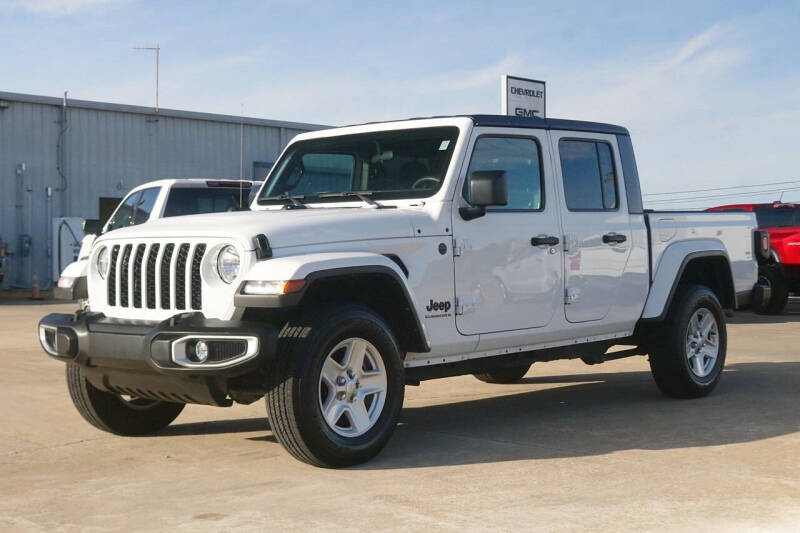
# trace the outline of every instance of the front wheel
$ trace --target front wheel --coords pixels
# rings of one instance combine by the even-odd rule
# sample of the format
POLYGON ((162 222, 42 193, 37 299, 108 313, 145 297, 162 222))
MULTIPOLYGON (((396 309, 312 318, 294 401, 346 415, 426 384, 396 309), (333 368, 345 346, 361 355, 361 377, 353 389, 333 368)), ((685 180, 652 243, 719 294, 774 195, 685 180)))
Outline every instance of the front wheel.
POLYGON ((680 286, 665 320, 650 341, 650 363, 652 375, 661 391, 670 396, 678 398, 697 398, 709 394, 717 384, 721 376, 726 356, 727 339, 724 312, 714 293, 706 287, 695 285, 680 286))
POLYGON ((154 433, 167 427, 183 410, 185 404, 138 398, 128 398, 96 388, 86 379, 80 366, 68 362, 66 366, 66 378, 69 392, 74 405, 83 418, 98 429, 123 436, 133 436, 154 433))
POLYGON ((297 459, 317 466, 340 467, 362 463, 374 457, 387 443, 397 422, 403 404, 404 384, 402 356, 391 331, 381 318, 367 308, 349 305, 334 307, 315 315, 291 320, 282 330, 277 359, 269 372, 266 402, 271 426, 278 441, 297 459))

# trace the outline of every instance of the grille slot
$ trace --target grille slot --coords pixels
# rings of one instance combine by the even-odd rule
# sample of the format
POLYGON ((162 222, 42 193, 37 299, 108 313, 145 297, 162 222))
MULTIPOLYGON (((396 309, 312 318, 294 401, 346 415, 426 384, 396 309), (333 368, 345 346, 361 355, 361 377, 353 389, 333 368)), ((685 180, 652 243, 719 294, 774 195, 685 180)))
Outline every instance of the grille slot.
POLYGON ((191 308, 195 310, 202 308, 202 287, 200 269, 201 264, 206 248, 206 244, 198 244, 195 249, 192 262, 191 279, 191 308))
POLYGON ((111 245, 110 267, 106 285, 107 305, 113 307, 144 309, 183 310, 202 310, 202 263, 208 248, 206 243, 141 243, 111 245))
POLYGON ((133 307, 138 308, 142 308, 142 263, 145 250, 145 244, 139 244, 137 248, 134 257, 133 270, 134 268, 133 279, 133 307))
POLYGON ((123 307, 128 307, 129 303, 129 268, 132 245, 125 245, 122 254, 122 258, 120 266, 120 305, 123 307))
POLYGON ((107 277, 107 297, 108 305, 112 306, 116 306, 116 278, 117 280, 116 271, 117 261, 120 245, 114 245, 111 251, 110 264, 109 271, 107 277))
POLYGON ((175 268, 176 308, 182 310, 186 309, 186 297, 185 293, 186 279, 186 266, 190 244, 185 243, 180 245, 178 252, 176 264, 175 268))
POLYGON ((165 250, 162 259, 160 269, 161 278, 160 282, 161 300, 161 308, 168 309, 171 307, 171 288, 170 284, 171 262, 174 249, 174 243, 170 243, 165 246, 165 250))
POLYGON ((147 261, 146 270, 146 305, 148 309, 155 309, 156 305, 156 261, 160 246, 157 242, 151 246, 147 261))

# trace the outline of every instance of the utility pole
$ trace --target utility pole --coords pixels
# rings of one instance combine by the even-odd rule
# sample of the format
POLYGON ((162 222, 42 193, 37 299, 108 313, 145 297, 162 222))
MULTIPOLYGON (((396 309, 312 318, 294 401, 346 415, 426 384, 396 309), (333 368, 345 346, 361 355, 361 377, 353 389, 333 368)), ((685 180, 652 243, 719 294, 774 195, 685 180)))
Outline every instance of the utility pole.
POLYGON ((158 113, 159 109, 159 61, 160 47, 158 43, 153 47, 134 47, 133 50, 142 50, 155 51, 156 68, 155 101, 155 112, 158 113))

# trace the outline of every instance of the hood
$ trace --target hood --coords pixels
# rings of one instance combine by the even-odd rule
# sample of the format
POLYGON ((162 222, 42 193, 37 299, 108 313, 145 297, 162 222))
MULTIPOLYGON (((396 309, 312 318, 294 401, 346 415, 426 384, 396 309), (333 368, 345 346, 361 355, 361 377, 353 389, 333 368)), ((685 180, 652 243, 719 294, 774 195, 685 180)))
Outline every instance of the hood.
POLYGON ((232 238, 251 245, 254 236, 260 233, 266 235, 272 248, 358 240, 381 239, 413 236, 412 217, 420 214, 407 209, 376 209, 361 207, 333 207, 283 210, 264 210, 220 213, 163 218, 137 226, 117 229, 102 236, 97 240, 116 239, 192 237, 197 238, 232 238))

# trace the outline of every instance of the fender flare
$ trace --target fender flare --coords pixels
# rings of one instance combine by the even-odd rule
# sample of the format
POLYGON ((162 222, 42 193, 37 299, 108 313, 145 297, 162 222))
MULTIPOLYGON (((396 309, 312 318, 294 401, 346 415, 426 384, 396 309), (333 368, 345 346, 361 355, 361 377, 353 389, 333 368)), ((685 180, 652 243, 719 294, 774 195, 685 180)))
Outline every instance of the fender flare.
POLYGON ((328 253, 316 253, 279 257, 261 261, 252 266, 242 278, 234 298, 234 305, 238 308, 269 308, 278 309, 295 307, 302 304, 304 298, 316 283, 332 278, 365 275, 384 275, 392 279, 402 291, 408 308, 411 310, 421 346, 425 352, 430 351, 430 342, 424 324, 420 319, 420 307, 408 283, 408 279, 401 261, 397 258, 369 252, 332 252, 328 253), (268 296, 243 294, 244 285, 248 281, 298 280, 305 279, 306 285, 298 292, 284 295, 272 295, 268 296))
MULTIPOLYGON (((645 321, 660 321, 664 319, 673 299, 679 283, 689 263, 697 258, 720 257, 724 259, 730 274, 730 280, 734 279, 731 269, 729 256, 724 246, 720 241, 711 239, 702 239, 702 240, 678 242, 667 247, 662 254, 641 317, 645 321)), ((735 287, 730 287, 734 292, 735 300, 735 287)))

